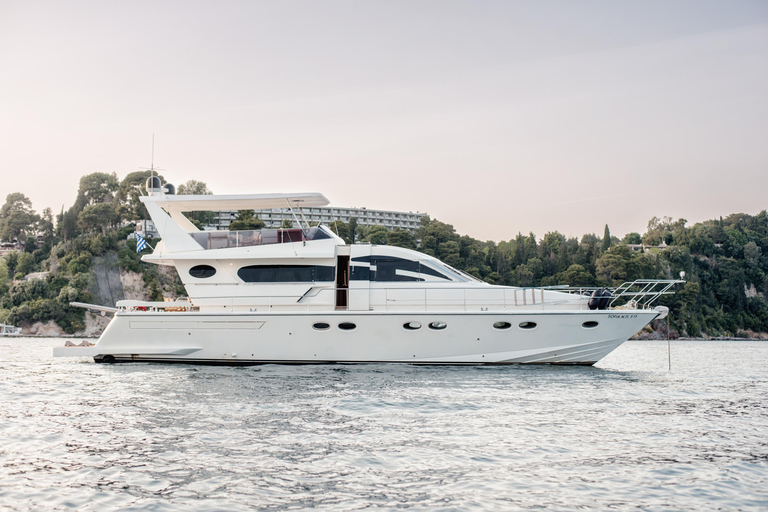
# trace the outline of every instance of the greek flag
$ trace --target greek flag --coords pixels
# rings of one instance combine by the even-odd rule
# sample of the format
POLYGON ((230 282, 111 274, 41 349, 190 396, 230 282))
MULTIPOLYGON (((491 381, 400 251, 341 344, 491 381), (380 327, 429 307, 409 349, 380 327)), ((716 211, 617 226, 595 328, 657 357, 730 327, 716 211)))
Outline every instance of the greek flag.
POLYGON ((138 253, 147 248, 148 246, 146 240, 142 238, 142 236, 137 233, 137 241, 136 252, 138 253))

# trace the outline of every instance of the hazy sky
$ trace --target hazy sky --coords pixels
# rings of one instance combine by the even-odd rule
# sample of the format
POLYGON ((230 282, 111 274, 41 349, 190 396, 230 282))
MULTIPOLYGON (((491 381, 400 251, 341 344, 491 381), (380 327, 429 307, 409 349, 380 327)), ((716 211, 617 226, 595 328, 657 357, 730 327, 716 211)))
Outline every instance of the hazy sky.
POLYGON ((155 164, 169 181, 204 180, 215 193, 323 192, 336 205, 425 212, 478 239, 506 240, 531 230, 540 237, 552 229, 576 236, 610 227, 613 234, 644 230, 651 216, 685 217, 690 223, 736 212, 756 213, 768 207, 768 1, 478 1, 96 1, 0 1, 0 195, 20 190, 31 198, 36 209, 69 207, 74 201, 79 177, 90 172, 115 172, 121 177, 150 164, 152 133, 156 136, 155 164))

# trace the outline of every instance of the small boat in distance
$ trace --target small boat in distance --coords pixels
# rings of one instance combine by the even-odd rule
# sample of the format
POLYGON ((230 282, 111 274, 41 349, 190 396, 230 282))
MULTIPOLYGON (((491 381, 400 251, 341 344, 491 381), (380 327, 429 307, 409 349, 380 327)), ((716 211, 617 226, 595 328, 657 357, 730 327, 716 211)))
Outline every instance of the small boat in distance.
POLYGON ((162 190, 158 178, 148 179, 148 195, 141 197, 162 239, 142 260, 176 268, 189 297, 173 302, 119 301, 115 308, 84 304, 76 304, 113 317, 95 346, 54 347, 53 356, 90 356, 98 362, 123 362, 138 361, 240 365, 279 363, 321 364, 350 363, 468 364, 472 365, 538 363, 593 365, 657 317, 666 317, 667 308, 653 306, 654 301, 671 290, 677 280, 637 280, 610 291, 498 286, 485 283, 424 253, 393 246, 359 244, 349 245, 324 225, 312 227, 300 221, 302 207, 323 207, 330 202, 320 193, 284 194, 176 196, 171 185, 162 190), (185 217, 183 212, 280 208, 289 208, 300 228, 201 232, 185 217))
POLYGON ((0 324, 0 336, 14 336, 21 335, 21 328, 5 324, 0 324))

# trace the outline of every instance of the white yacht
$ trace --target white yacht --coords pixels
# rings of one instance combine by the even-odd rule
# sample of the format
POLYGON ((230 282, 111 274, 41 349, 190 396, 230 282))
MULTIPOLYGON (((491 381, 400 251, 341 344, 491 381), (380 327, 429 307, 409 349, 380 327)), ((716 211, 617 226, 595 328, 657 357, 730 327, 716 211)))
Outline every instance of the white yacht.
POLYGON ((53 348, 53 356, 89 356, 100 362, 140 361, 240 365, 272 363, 318 363, 505 364, 525 363, 593 365, 657 317, 666 316, 666 307, 652 307, 652 302, 679 281, 636 281, 609 292, 575 293, 571 290, 496 286, 478 280, 424 253, 392 246, 347 244, 326 226, 311 227, 301 221, 301 207, 328 205, 329 201, 319 193, 291 194, 179 196, 153 182, 149 195, 141 197, 162 239, 144 261, 175 266, 189 296, 173 302, 119 301, 114 308, 77 303, 112 318, 96 345, 53 348), (184 216, 184 212, 276 208, 290 208, 300 228, 245 231, 200 231, 184 216))
POLYGON ((0 336, 17 336, 21 335, 21 328, 5 324, 0 323, 0 336))

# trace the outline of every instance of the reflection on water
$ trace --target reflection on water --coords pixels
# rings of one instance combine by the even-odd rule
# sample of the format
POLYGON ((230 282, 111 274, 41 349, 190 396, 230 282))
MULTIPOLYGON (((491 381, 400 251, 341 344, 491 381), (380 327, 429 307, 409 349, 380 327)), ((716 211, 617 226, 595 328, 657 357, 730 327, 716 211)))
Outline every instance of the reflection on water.
POLYGON ((667 371, 667 342, 629 342, 595 367, 419 367, 399 365, 215 367, 143 364, 97 365, 87 360, 50 359, 50 347, 60 345, 60 340, 0 339, 0 504, 12 510, 149 510, 249 510, 254 508, 354 510, 371 507, 425 510, 514 509, 534 507, 636 510, 766 509, 768 497, 768 343, 676 341, 671 344, 672 372, 667 371))

